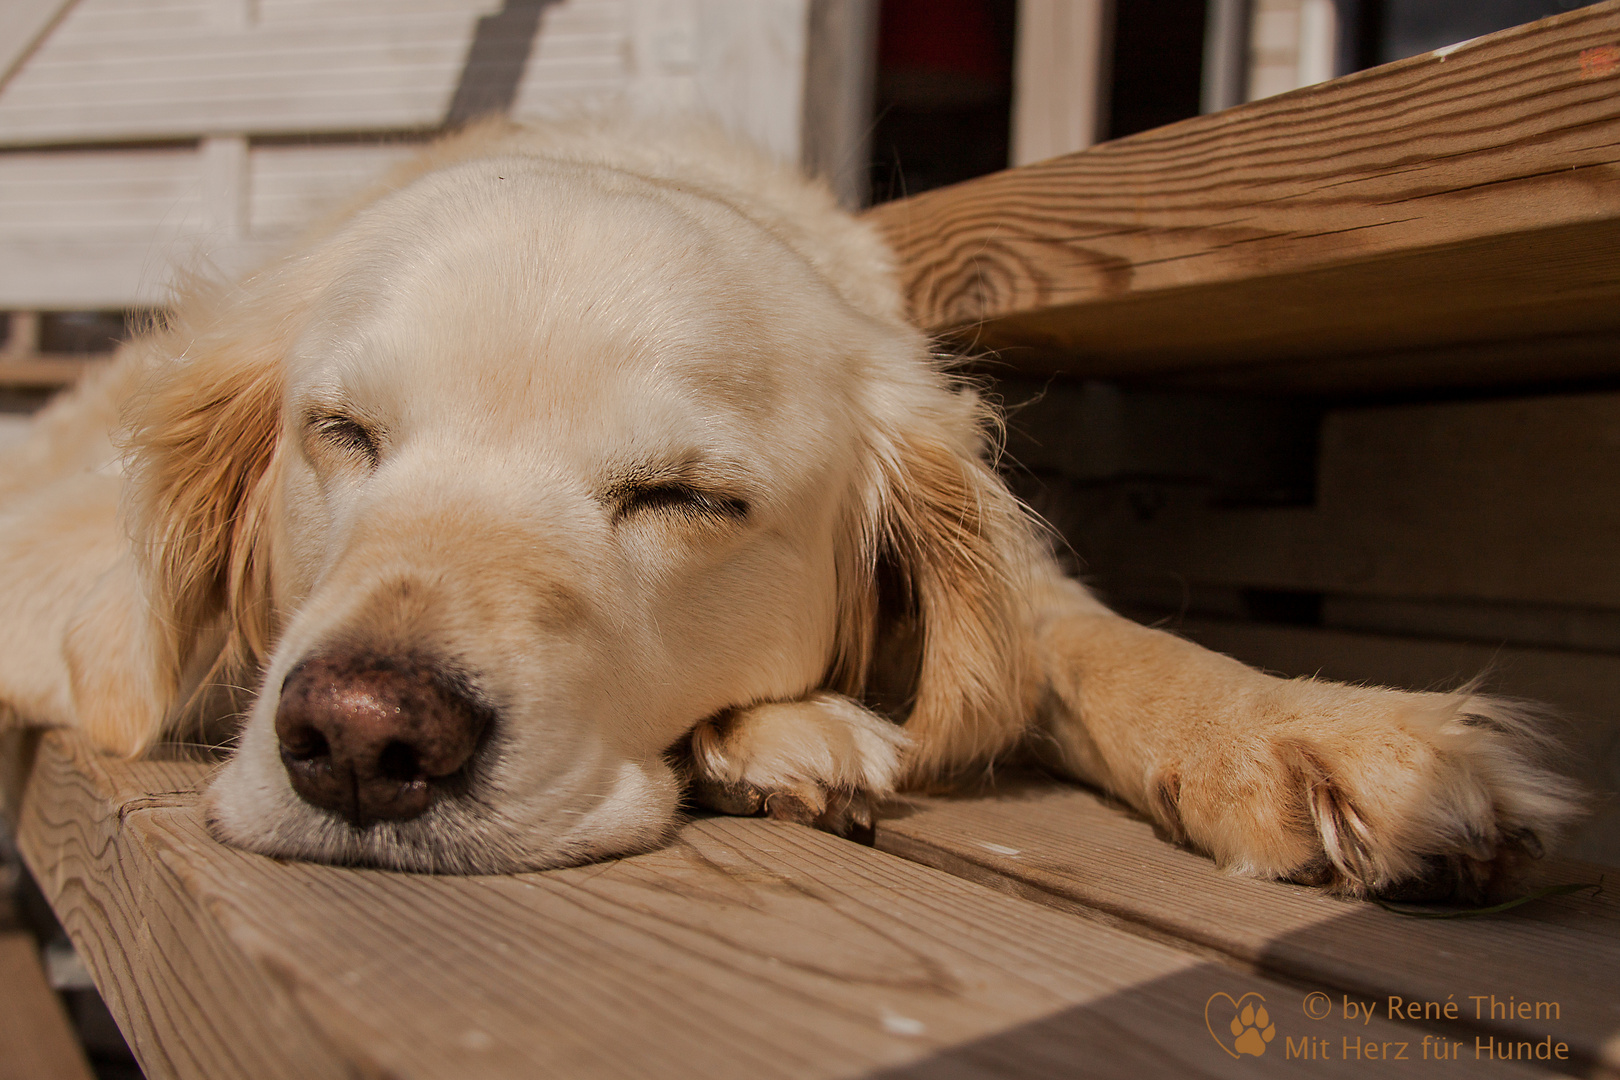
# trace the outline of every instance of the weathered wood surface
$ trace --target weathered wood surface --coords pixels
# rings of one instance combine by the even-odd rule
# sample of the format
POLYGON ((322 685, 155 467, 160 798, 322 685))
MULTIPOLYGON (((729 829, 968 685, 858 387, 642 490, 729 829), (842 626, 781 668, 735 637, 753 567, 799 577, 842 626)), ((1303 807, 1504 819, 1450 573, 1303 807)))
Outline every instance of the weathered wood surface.
POLYGON ((91 1069, 76 1040, 61 1001, 47 984, 32 936, 22 932, 8 932, 0 926, 0 1080, 91 1080, 91 1069))
MULTIPOLYGON (((1603 894, 1551 897, 1497 916, 1452 920, 1412 919, 1367 904, 1334 900, 1312 889, 1221 876, 1204 857, 1156 840, 1152 825, 1118 810, 1094 793, 1039 777, 1006 780, 995 792, 967 797, 916 800, 910 811, 880 824, 878 847, 1029 899, 1080 913, 1099 912, 1200 947, 1301 985, 1332 988, 1332 1013, 1317 1031, 1337 1041, 1355 1026, 1343 1017, 1345 998, 1375 1003, 1378 1016, 1387 1017, 1391 994, 1404 1001, 1457 1002, 1460 1016, 1427 1027, 1473 1049, 1476 1037, 1564 1041, 1581 1067, 1620 1072, 1620 894, 1611 880, 1603 894), (1558 1018, 1491 1019, 1491 995, 1505 1008, 1507 1001, 1558 1003, 1558 1018)), ((1552 882, 1598 881, 1601 871, 1580 864, 1554 863, 1547 868, 1552 882)))
POLYGON ((0 87, 4 83, 75 0, 12 0, 0 6, 0 87))
MULTIPOLYGON (((1282 1055, 1282 1035, 1303 1039, 1299 990, 1209 961, 1205 956, 1016 898, 794 825, 713 818, 690 823, 666 849, 639 857, 549 873, 467 878, 421 876, 281 862, 221 847, 206 837, 196 801, 203 765, 117 762, 93 756, 77 738, 53 733, 40 742, 23 799, 20 838, 24 853, 152 1077, 296 1076, 491 1077, 544 1075, 787 1076, 923 1075, 1285 1076, 1300 1066, 1282 1055), (1211 1041, 1204 1009, 1213 996, 1254 991, 1274 1005, 1280 1035, 1267 1057, 1238 1061, 1211 1041)), ((1412 1075, 1531 1075, 1518 1067, 1468 1063, 1413 1071, 1412 1075)), ((1332 1060, 1316 1065, 1314 1075, 1361 1076, 1365 1063, 1332 1060)), ((1363 1037, 1411 1041, 1404 1027, 1376 1020, 1363 1037)))
POLYGON ((623 0, 549 0, 504 4, 497 0, 411 0, 407 3, 337 0, 79 0, 8 81, 0 85, 0 147, 197 138, 210 135, 291 136, 437 130, 491 111, 528 116, 621 98, 663 109, 690 107, 709 113, 788 161, 800 151, 809 0, 704 0, 703 4, 623 0))
POLYGON ((472 51, 482 20, 501 11, 499 0, 442 0, 386 5, 353 0, 271 0, 253 5, 237 0, 191 0, 158 5, 120 0, 80 0, 0 91, 0 144, 14 145, 194 137, 200 133, 294 133, 438 128, 444 122, 457 93, 468 80, 512 81, 503 97, 557 103, 581 94, 607 95, 624 87, 627 56, 622 4, 591 0, 535 5, 533 24, 514 19, 509 31, 533 36, 532 50, 514 70, 506 54, 481 58, 472 51))
MULTIPOLYGON (((1620 0, 1613 1, 1331 82, 875 208, 869 214, 896 247, 913 314, 923 326, 1002 351, 1000 360, 1016 366, 1114 378, 1559 335, 1620 332, 1620 0)), ((1421 364, 1409 363, 1370 380, 1377 386, 1422 381, 1421 364)), ((1543 377, 1531 355, 1517 357, 1519 379, 1543 377)), ((1356 382, 1354 367, 1328 386, 1356 382)))
POLYGON ((409 140, 250 146, 240 139, 213 139, 196 146, 112 150, 98 149, 0 153, 0 308, 81 309, 164 306, 172 301, 172 287, 185 273, 229 274, 249 269, 417 150, 409 140))
MULTIPOLYGON (((0 88, 0 309, 85 309, 167 305, 178 270, 234 276, 250 268, 378 175, 419 141, 491 111, 531 117, 615 100, 659 110, 687 108, 708 114, 787 161, 801 152, 807 56, 810 0, 707 0, 703 5, 599 0, 565 0, 503 5, 497 0, 318 0, 78 0, 0 88)), ((863 124, 844 123, 824 155, 843 163, 861 156, 842 143, 860 139, 863 124)))

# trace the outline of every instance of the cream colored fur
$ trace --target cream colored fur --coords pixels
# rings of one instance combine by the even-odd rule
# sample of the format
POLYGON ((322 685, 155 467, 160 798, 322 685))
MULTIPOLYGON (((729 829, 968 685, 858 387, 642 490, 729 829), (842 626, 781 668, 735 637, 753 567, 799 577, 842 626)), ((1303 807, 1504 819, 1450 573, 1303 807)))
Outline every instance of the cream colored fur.
POLYGON ((554 865, 645 849, 667 836, 684 785, 712 805, 858 830, 888 793, 982 776, 994 761, 1025 751, 1116 794, 1236 872, 1313 881, 1347 891, 1474 893, 1500 885, 1572 815, 1572 790, 1535 762, 1540 747, 1521 713, 1498 701, 1276 679, 1113 615, 1058 571, 1030 518, 986 463, 987 408, 947 375, 903 313, 887 250, 823 191, 702 128, 587 121, 524 129, 490 124, 436 146, 266 268, 231 286, 190 288, 169 323, 128 346, 112 369, 52 406, 0 472, 0 698, 30 722, 79 726, 110 751, 138 755, 238 686, 246 713, 237 750, 208 791, 210 823, 221 838, 265 853, 423 869, 489 871, 554 865), (353 827, 300 800, 282 772, 274 726, 279 687, 295 663, 339 643, 388 655, 431 656, 465 673, 498 718, 462 797, 440 799, 422 818, 353 827))

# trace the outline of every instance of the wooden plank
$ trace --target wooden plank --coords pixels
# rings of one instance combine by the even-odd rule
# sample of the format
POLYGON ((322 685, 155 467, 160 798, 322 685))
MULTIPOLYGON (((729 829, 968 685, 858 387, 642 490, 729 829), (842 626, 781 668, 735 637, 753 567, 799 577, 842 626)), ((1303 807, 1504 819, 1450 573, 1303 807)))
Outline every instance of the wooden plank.
POLYGON ((629 0, 626 10, 628 100, 657 112, 688 107, 718 118, 724 127, 743 136, 784 162, 796 162, 802 152, 806 69, 812 0, 701 0, 695 3, 670 4, 661 0, 629 0))
POLYGON ((37 45, 63 15, 74 0, 13 0, 0 6, 0 89, 29 56, 37 45))
POLYGON ((1018 0, 1011 144, 1011 165, 1023 165, 1078 151, 1096 143, 1106 121, 1104 114, 1110 68, 1104 47, 1111 35, 1111 13, 1103 0, 1018 0))
MULTIPOLYGON (((208 19, 177 25, 119 24, 111 0, 82 0, 0 93, 0 145, 186 138, 204 134, 269 134, 337 131, 424 130, 439 128, 463 73, 479 17, 499 7, 491 0, 474 5, 453 2, 397 12, 339 4, 302 8, 300 18, 266 19, 236 28, 208 19)), ((624 29, 614 18, 622 9, 589 0, 575 0, 546 7, 543 31, 524 69, 519 102, 557 105, 582 92, 602 94, 624 87, 624 29), (583 24, 571 26, 563 11, 574 6, 595 9, 583 24)))
POLYGON ((259 237, 280 239, 293 236, 358 193, 392 167, 420 151, 420 143, 404 141, 372 142, 300 145, 258 145, 250 149, 249 214, 250 232, 259 237))
POLYGON ((853 211, 865 205, 870 195, 871 136, 875 95, 879 6, 876 0, 810 0, 805 56, 803 127, 799 160, 806 173, 826 180, 842 206, 853 211))
MULTIPOLYGON (((1459 1004, 1457 1019, 1426 1022, 1431 1033, 1462 1044, 1470 1067, 1477 1039, 1567 1042, 1574 1067, 1611 1075, 1620 1070, 1620 1001, 1613 975, 1620 967, 1620 895, 1611 887, 1603 894, 1549 898, 1502 915, 1472 920, 1421 920, 1396 915, 1369 903, 1333 900, 1312 889, 1222 876, 1206 858, 1155 839, 1152 825, 1077 787, 1028 778, 1005 780, 994 792, 973 797, 918 799, 907 813, 880 822, 877 847, 1067 911, 1103 911, 1175 939, 1210 948, 1258 970, 1308 985, 1332 986, 1331 1014, 1314 1030, 1338 1048, 1359 1022, 1345 1018, 1346 999, 1372 1002, 1379 1017, 1389 1017, 1390 998, 1459 1004), (1508 997, 1517 1002, 1558 1002, 1557 1018, 1510 1018, 1505 1017, 1508 997), (1504 1008, 1493 1020, 1491 996, 1504 1008)), ((1595 868, 1560 863, 1553 870, 1554 881, 1597 881, 1595 868)))
POLYGON ((1222 392, 1261 390, 1269 394, 1309 396, 1359 395, 1395 389, 1477 391, 1486 387, 1591 383, 1611 377, 1620 351, 1620 332, 1565 333, 1556 327, 1544 336, 1516 340, 1471 342, 1459 345, 1393 349, 1335 357, 1314 357, 1304 361, 1273 361, 1176 372, 1150 378, 1153 384, 1164 388, 1222 392))
POLYGON ((71 309, 159 305, 168 302, 167 287, 175 268, 205 266, 245 269, 417 150, 411 141, 246 146, 237 136, 206 140, 204 147, 0 153, 0 307, 71 309))
POLYGON ((1204 492, 1170 492, 1152 514, 1144 515, 1117 491, 1078 492, 1069 511, 1055 505, 1052 516, 1062 521, 1076 550, 1105 583, 1152 579, 1386 597, 1499 601, 1620 609, 1620 573, 1616 573, 1613 538, 1620 533, 1620 505, 1600 494, 1620 487, 1620 394, 1593 394, 1335 410, 1323 422, 1315 507, 1211 507, 1204 492))
POLYGON ((32 936, 21 932, 0 932, 0 1080, 91 1080, 93 1073, 78 1043, 61 1002, 47 983, 32 936))
MULTIPOLYGON (((55 786, 48 801, 39 798, 43 778, 36 772, 24 787, 18 825, 19 846, 149 1077, 196 1076, 335 1077, 348 1075, 333 1067, 330 1048, 309 1033, 290 1005, 285 991, 238 955, 212 920, 205 918, 179 884, 191 871, 180 859, 162 863, 153 847, 135 838, 116 846, 123 818, 146 808, 194 800, 199 767, 170 762, 141 762, 119 770, 94 768, 94 755, 81 745, 76 760, 93 771, 75 771, 68 757, 43 753, 40 761, 54 764, 48 778, 55 786), (158 1030, 168 1036, 160 1046, 153 1037, 158 1030), (128 872, 137 863, 150 873, 128 872)), ((44 747, 54 747, 57 736, 46 736, 44 747)))
POLYGON ((3 349, 0 349, 0 359, 9 360, 20 360, 30 358, 38 348, 40 321, 38 311, 12 311, 7 316, 7 326, 3 349))
MULTIPOLYGON (((397 1078, 531 1075, 660 1076, 1050 1075, 1077 1067, 1101 1077, 1294 1075, 1298 1066, 1277 1049, 1255 1061, 1238 1061, 1211 1041, 1205 1010, 1221 994, 1261 993, 1275 1008, 1280 1032, 1301 1041, 1308 1024, 1292 1015, 1303 992, 1083 918, 1075 918, 808 829, 758 820, 704 819, 685 826, 667 848, 639 857, 547 873, 465 878, 388 873, 272 860, 219 846, 205 836, 195 799, 206 766, 99 759, 77 737, 55 732, 42 739, 23 798, 19 838, 26 857, 151 1076, 389 1075, 397 1078)), ((1410 1075, 1532 1075, 1515 1066, 1466 1063, 1410 1075)), ((1362 1076, 1362 1062, 1323 1061, 1312 1075, 1362 1076)), ((1404 1029, 1378 1020, 1361 1034, 1391 1041, 1404 1029)))
POLYGON ((114 234, 148 241, 201 225, 201 158, 193 145, 155 149, 98 150, 0 153, 0 237, 63 236, 90 239, 114 234))
POLYGON ((55 310, 114 309, 128 307, 164 307, 171 301, 177 268, 216 270, 225 277, 245 271, 274 252, 276 243, 192 234, 170 238, 169 242, 117 237, 96 240, 77 237, 0 237, 0 308, 55 310))
POLYGON ((96 366, 107 362, 107 356, 23 356, 0 358, 0 388, 54 389, 72 385, 96 366))
MULTIPOLYGON (((1620 330, 1620 67, 1620 0, 1612 1, 1320 85, 875 208, 868 214, 896 247, 912 312, 923 326, 1002 351, 1000 361, 1033 369, 1122 378, 1277 361, 1307 365, 1326 356, 1620 330)), ((1385 373, 1385 385, 1402 385, 1397 370, 1385 373)))

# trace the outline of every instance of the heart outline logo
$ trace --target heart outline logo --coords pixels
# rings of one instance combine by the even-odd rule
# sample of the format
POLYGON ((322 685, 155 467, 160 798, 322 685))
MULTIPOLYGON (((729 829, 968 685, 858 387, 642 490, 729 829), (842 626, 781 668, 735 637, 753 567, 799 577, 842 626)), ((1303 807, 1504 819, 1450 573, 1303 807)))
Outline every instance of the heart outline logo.
MULTIPOLYGON (((1264 1006, 1265 998, 1257 992, 1249 992, 1236 999, 1223 992, 1216 992, 1207 999, 1204 1012, 1206 1027, 1215 1043, 1234 1060, 1239 1059, 1246 1053, 1257 1057, 1264 1054, 1266 1046, 1270 1041, 1270 1037, 1259 1039, 1259 1050, 1242 1050, 1234 1049, 1238 1043, 1228 1046, 1217 1033, 1210 1019, 1210 1011, 1216 999, 1224 999, 1232 1008, 1232 1024, 1238 1024, 1245 1003, 1253 999, 1261 1003, 1260 1017, 1266 1017, 1264 1006)), ((1274 1025, 1267 1025, 1274 1032, 1274 1025)), ((1222 1026, 1229 1027, 1229 1023, 1222 1026)))

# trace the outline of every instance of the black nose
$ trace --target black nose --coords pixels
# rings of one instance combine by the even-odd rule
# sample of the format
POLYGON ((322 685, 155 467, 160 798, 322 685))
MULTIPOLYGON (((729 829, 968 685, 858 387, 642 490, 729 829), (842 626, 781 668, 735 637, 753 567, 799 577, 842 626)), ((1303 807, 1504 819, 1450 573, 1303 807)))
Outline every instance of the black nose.
POLYGON ((324 655, 299 662, 283 683, 275 722, 282 760, 294 789, 306 801, 362 827, 379 820, 403 820, 420 816, 474 755, 490 714, 438 666, 426 660, 356 655, 324 655))

